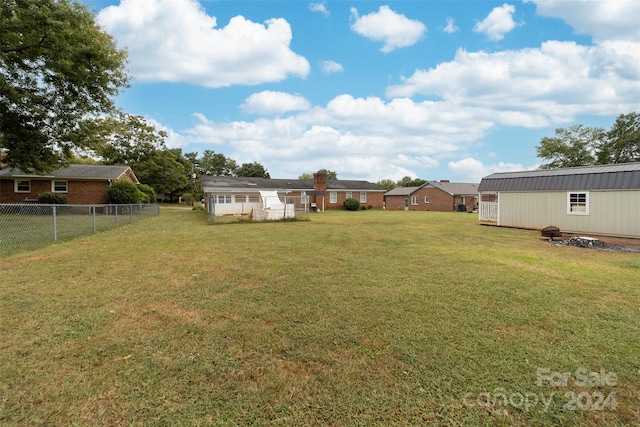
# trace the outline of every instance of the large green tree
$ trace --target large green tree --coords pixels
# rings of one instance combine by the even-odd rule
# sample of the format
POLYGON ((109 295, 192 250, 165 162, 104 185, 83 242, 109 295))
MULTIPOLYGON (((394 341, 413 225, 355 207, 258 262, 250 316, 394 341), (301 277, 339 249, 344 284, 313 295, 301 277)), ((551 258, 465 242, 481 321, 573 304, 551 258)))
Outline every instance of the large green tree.
POLYGON ((640 115, 636 112, 632 112, 628 114, 622 114, 618 116, 612 127, 607 133, 605 142, 598 147, 597 159, 597 163, 601 164, 639 162, 640 160, 640 115))
POLYGON ((245 163, 240 166, 236 171, 236 175, 242 177, 254 177, 265 178, 269 179, 270 175, 269 174, 263 165, 258 162, 254 162, 250 163, 245 163))
POLYGON ((141 183, 149 185, 157 192, 163 193, 168 195, 179 194, 189 186, 189 176, 187 172, 187 164, 179 149, 167 149, 163 150, 155 150, 140 162, 131 167, 141 183))
MULTIPOLYGON (((327 179, 330 180, 337 180, 337 172, 326 169, 321 169, 316 172, 319 173, 323 173, 327 175, 327 179)), ((312 179, 314 178, 314 174, 312 173, 304 173, 299 176, 299 179, 312 179)))
POLYGON ((605 141, 605 132, 603 128, 586 127, 579 124, 566 128, 557 128, 555 131, 555 137, 543 137, 537 149, 537 156, 548 161, 540 166, 541 169, 561 168, 591 165, 595 163, 595 149, 605 141))
POLYGON ((97 139, 95 146, 94 153, 102 158, 103 163, 108 164, 126 165, 133 166, 144 161, 148 157, 156 151, 166 149, 164 139, 168 135, 163 131, 158 129, 140 116, 121 113, 97 119, 95 123, 96 128, 91 132, 93 137, 97 139))
POLYGON ((205 150, 202 155, 198 160, 198 167, 202 174, 218 176, 235 176, 238 169, 238 166, 235 160, 227 157, 220 153, 216 153, 211 150, 205 150))
POLYGON ((0 147, 7 149, 6 162, 27 171, 47 171, 63 165, 70 159, 75 149, 95 149, 96 139, 90 135, 97 117, 111 114, 115 111, 114 97, 127 83, 126 52, 117 48, 113 39, 99 27, 86 7, 73 0, 3 0, 0 4, 0 147))
POLYGON ((398 186, 398 184, 394 181, 390 179, 383 179, 379 181, 375 184, 387 191, 389 191, 398 186))
POLYGON ((400 180, 397 183, 398 186, 407 187, 416 187, 421 186, 427 182, 428 181, 418 178, 413 179, 409 176, 405 176, 400 180))
POLYGON ((554 137, 543 137, 537 149, 537 156, 549 162, 540 165, 540 169, 571 167, 599 164, 624 163, 640 161, 640 114, 633 112, 626 114, 620 114, 609 131, 596 127, 587 127, 579 124, 566 128, 556 128, 554 137))

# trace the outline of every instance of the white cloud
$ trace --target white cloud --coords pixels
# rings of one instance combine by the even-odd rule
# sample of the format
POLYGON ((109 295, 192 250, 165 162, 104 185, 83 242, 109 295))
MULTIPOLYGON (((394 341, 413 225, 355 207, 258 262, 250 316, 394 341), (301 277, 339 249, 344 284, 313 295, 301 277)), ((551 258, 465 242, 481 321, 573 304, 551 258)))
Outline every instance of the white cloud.
POLYGON ((273 114, 277 115, 292 111, 301 111, 310 109, 311 105, 305 98, 299 95, 293 95, 288 93, 272 91, 263 91, 250 95, 241 106, 242 110, 249 113, 262 114, 268 115, 273 114))
POLYGON ((450 34, 454 33, 460 30, 454 23, 454 19, 450 17, 448 17, 447 20, 447 24, 443 31, 450 34))
POLYGON ((328 16, 330 13, 326 6, 326 1, 321 1, 323 2, 311 3, 309 4, 309 8, 311 11, 320 13, 326 16, 328 16))
POLYGON ((351 16, 352 22, 351 27, 353 31, 362 36, 375 41, 381 41, 385 45, 381 48, 381 52, 388 53, 396 49, 413 45, 419 41, 419 40, 427 30, 426 26, 420 21, 407 18, 407 17, 392 10, 387 6, 381 6, 377 12, 374 12, 360 17, 356 8, 351 8, 351 16))
POLYGON ((506 3, 499 7, 495 7, 484 20, 476 24, 474 31, 483 33, 490 39, 496 41, 503 39, 504 35, 517 26, 511 15, 515 12, 515 7, 506 3))
POLYGON ((289 22, 280 18, 267 20, 264 24, 252 22, 241 16, 235 16, 224 28, 217 28, 217 18, 208 15, 196 0, 122 0, 119 6, 108 6, 99 13, 97 19, 101 26, 115 38, 120 46, 126 47, 129 53, 130 69, 135 79, 142 82, 181 82, 211 87, 224 87, 234 85, 255 85, 260 83, 281 81, 291 76, 307 77, 310 68, 307 60, 290 49, 292 34, 289 22))
POLYGON ((639 42, 640 38, 640 2, 636 0, 616 0, 612 1, 592 0, 531 0, 536 6, 536 10, 539 15, 563 19, 579 33, 592 35, 595 42, 601 42, 607 40, 623 40, 639 42))
POLYGON ((535 169, 535 167, 526 167, 521 164, 505 163, 501 162, 497 164, 485 165, 480 161, 470 157, 455 161, 448 162, 448 168, 452 176, 452 180, 460 182, 464 182, 479 183, 482 178, 493 173, 500 172, 506 172, 521 171, 531 169, 535 169))
MULTIPOLYGON (((472 146, 491 129, 491 122, 485 119, 486 112, 456 106, 452 108, 431 102, 417 102, 404 98, 385 101, 377 97, 355 98, 350 95, 341 95, 334 98, 325 106, 318 106, 285 117, 261 118, 251 121, 235 121, 215 122, 197 113, 198 124, 183 132, 186 140, 193 144, 226 145, 227 155, 239 162, 260 161, 282 177, 299 175, 303 171, 324 168, 341 171, 341 178, 369 179, 375 181, 384 177, 395 179, 419 174, 413 171, 436 168, 442 158, 450 158, 472 146)), ((271 100, 273 95, 260 92, 260 97, 271 100)))
POLYGON ((331 60, 325 60, 321 62, 321 69, 323 73, 328 74, 343 72, 344 70, 343 66, 339 63, 335 61, 331 60))
POLYGON ((637 102, 640 97, 640 44, 627 42, 608 43, 597 46, 582 46, 572 42, 549 41, 536 48, 491 53, 458 51, 453 61, 442 63, 430 70, 417 70, 410 77, 402 79, 402 84, 389 87, 386 95, 392 97, 422 95, 439 98, 448 105, 457 105, 486 110, 492 122, 507 125, 530 127, 541 127, 572 121, 576 116, 584 114, 609 115, 637 109, 637 102))

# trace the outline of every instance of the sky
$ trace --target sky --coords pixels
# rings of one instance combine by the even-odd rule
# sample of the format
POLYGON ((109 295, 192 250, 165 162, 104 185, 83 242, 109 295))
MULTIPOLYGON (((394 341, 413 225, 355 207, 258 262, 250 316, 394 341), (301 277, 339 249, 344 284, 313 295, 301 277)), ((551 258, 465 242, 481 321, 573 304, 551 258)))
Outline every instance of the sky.
POLYGON ((273 178, 292 178, 324 168, 336 172, 339 179, 369 180, 415 178, 473 183, 494 172, 535 169, 543 161, 535 155, 541 138, 554 136, 554 129, 578 124, 609 129, 618 115, 640 110, 640 1, 634 0, 414 1, 128 0, 82 0, 96 14, 98 23, 128 52, 131 86, 117 97, 118 106, 127 113, 141 115, 168 134, 166 146, 189 152, 211 150, 242 163, 260 162, 273 178))

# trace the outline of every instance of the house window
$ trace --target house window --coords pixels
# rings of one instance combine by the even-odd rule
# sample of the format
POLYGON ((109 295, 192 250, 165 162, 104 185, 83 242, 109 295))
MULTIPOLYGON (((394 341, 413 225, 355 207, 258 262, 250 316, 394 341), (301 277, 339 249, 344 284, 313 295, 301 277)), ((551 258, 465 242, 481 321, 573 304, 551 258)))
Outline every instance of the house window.
POLYGON ((29 180, 18 179, 14 180, 14 191, 17 193, 30 193, 31 189, 30 188, 30 180, 29 180))
POLYGON ((330 203, 337 203, 337 192, 331 192, 329 193, 330 199, 330 203))
POLYGON ((430 202, 430 196, 425 196, 424 198, 424 202, 425 204, 429 204, 430 202))
POLYGON ((308 202, 308 198, 306 192, 303 191, 301 194, 301 203, 302 205, 306 205, 308 202))
POLYGON ((66 181, 52 181, 52 192, 68 193, 68 182, 66 181))
POLYGON ((346 192, 346 198, 352 198, 352 192, 346 192))
POLYGON ((366 203, 367 201, 367 193, 365 192, 360 192, 360 203, 366 203))
POLYGON ((589 215, 589 192, 568 192, 567 195, 567 214, 582 215, 589 215))
POLYGON ((414 205, 418 205, 418 196, 412 196, 411 200, 411 204, 414 205))

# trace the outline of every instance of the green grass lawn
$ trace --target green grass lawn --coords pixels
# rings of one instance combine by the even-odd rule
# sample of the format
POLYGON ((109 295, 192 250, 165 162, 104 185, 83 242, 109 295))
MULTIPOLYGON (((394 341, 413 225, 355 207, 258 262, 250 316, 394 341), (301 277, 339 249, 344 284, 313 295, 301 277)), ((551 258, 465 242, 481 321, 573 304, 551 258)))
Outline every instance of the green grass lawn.
POLYGON ((114 230, 0 258, 0 425, 381 425, 627 426, 640 424, 640 255, 555 246, 539 238, 538 232, 480 226, 475 215, 460 213, 362 211, 313 214, 309 222, 212 224, 203 212, 165 209, 160 215, 114 230))

